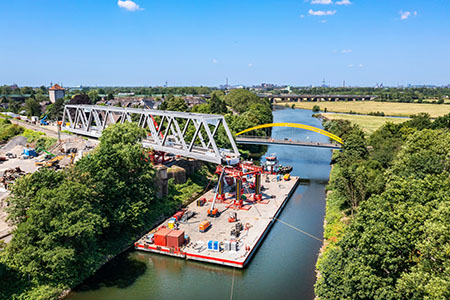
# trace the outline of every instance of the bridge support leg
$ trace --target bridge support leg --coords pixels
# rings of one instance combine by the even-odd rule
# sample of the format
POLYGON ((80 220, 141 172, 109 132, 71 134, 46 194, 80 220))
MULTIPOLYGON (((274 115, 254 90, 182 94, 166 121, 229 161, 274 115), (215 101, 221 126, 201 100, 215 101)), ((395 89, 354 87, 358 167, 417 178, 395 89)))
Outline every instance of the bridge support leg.
POLYGON ((261 173, 260 175, 259 173, 255 175, 255 192, 253 197, 254 199, 254 201, 260 201, 262 200, 261 189, 261 173))
POLYGON ((242 191, 242 179, 239 178, 238 180, 236 177, 236 197, 234 205, 239 208, 243 206, 242 191))
POLYGON ((223 187, 224 183, 223 179, 221 180, 220 181, 220 176, 219 174, 218 190, 217 200, 222 201, 226 200, 225 199, 225 195, 223 191, 223 187))

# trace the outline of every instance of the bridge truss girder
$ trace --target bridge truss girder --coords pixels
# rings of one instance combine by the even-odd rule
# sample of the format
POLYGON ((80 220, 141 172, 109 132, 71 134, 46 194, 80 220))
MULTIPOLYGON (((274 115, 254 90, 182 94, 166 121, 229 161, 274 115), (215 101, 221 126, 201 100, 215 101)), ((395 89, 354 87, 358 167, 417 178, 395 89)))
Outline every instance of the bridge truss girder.
POLYGON ((233 137, 223 116, 204 114, 154 110, 146 109, 88 105, 65 105, 62 122, 62 130, 90 137, 99 138, 106 127, 112 124, 128 122, 135 122, 147 131, 147 136, 142 142, 143 146, 157 151, 161 151, 196 159, 221 164, 226 157, 239 157, 239 153, 233 137), (220 128, 225 129, 226 142, 232 149, 220 149, 215 139, 220 128))

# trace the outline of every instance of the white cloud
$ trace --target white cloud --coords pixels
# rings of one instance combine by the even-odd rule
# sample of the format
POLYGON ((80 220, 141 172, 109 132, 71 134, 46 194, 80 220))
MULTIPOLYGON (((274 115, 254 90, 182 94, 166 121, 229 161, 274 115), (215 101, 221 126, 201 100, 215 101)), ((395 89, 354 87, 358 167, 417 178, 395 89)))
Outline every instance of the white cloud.
POLYGON ((336 10, 330 11, 332 10, 325 11, 319 10, 315 11, 311 9, 308 11, 309 15, 316 16, 323 16, 334 15, 336 12, 336 10))
POLYGON ((323 23, 327 23, 327 20, 322 20, 319 22, 323 23))
POLYGON ((311 4, 321 4, 328 5, 333 3, 332 0, 311 0, 311 4))
POLYGON ((302 13, 300 16, 300 18, 304 18, 305 17, 302 13))
POLYGON ((408 11, 402 11, 398 12, 400 13, 400 18, 401 20, 405 20, 409 18, 411 16, 416 16, 418 15, 417 11, 412 12, 408 11))
POLYGON ((118 0, 117 5, 118 3, 118 6, 125 9, 129 11, 135 11, 144 10, 139 5, 134 2, 130 0, 118 0))
POLYGON ((341 50, 342 55, 343 54, 347 54, 352 52, 352 50, 350 49, 343 49, 345 50, 341 50))
POLYGON ((411 14, 411 12, 407 11, 406 12, 400 11, 401 19, 401 20, 405 20, 408 19, 411 14))
POLYGON ((252 67, 254 65, 250 63, 249 62, 248 67, 252 67))
POLYGON ((353 64, 349 64, 348 67, 350 68, 357 67, 362 68, 365 66, 362 64, 355 65, 353 64))
POLYGON ((336 5, 348 5, 352 4, 352 2, 348 0, 343 0, 335 2, 336 5))
POLYGON ((213 58, 212 61, 212 63, 216 64, 218 61, 217 59, 213 58))

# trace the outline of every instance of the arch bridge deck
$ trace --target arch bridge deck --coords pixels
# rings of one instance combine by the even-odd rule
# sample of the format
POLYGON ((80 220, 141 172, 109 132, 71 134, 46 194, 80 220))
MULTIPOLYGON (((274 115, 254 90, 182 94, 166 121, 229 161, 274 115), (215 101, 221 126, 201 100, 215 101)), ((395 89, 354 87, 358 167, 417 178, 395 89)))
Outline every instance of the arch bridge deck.
POLYGON ((286 138, 282 140, 265 137, 251 136, 237 136, 235 141, 239 144, 243 144, 264 145, 286 145, 290 146, 313 147, 320 148, 337 149, 341 149, 343 145, 336 143, 310 142, 291 140, 286 138))

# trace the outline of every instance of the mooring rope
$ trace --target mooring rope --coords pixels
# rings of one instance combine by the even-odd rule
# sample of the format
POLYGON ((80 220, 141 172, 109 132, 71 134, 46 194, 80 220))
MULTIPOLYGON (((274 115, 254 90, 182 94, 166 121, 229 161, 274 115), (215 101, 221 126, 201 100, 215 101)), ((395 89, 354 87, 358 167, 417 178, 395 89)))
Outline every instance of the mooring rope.
POLYGON ((310 237, 319 241, 320 242, 322 242, 322 239, 319 238, 298 228, 290 224, 275 217, 274 218, 274 219, 293 229, 306 235, 310 237))
POLYGON ((230 300, 232 300, 233 296, 234 284, 235 272, 235 268, 233 267, 232 283, 231 287, 230 300))

